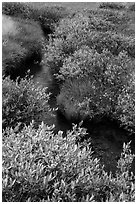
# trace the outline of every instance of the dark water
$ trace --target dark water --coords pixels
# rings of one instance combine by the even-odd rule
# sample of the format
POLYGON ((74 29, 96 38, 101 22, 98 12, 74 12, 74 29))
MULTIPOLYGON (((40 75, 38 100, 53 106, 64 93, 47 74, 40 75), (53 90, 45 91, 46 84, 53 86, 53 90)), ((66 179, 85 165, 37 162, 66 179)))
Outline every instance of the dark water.
MULTIPOLYGON (((53 78, 50 73, 48 67, 45 67, 41 65, 37 64, 35 66, 34 64, 32 68, 31 66, 30 74, 34 76, 34 82, 39 85, 43 87, 47 87, 48 88, 47 91, 51 94, 49 102, 49 104, 52 109, 56 109, 57 107, 56 101, 56 97, 59 93, 59 88, 55 81, 54 82, 53 78)), ((70 122, 65 119, 62 114, 60 114, 58 110, 53 111, 53 112, 55 116, 56 117, 52 117, 46 121, 43 122, 48 123, 46 124, 50 125, 54 124, 55 126, 55 132, 61 130, 65 132, 71 128, 72 126, 70 122)))
MULTIPOLYGON (((135 152, 135 145, 134 140, 135 142, 134 136, 133 134, 130 138, 125 130, 119 128, 119 126, 114 121, 110 121, 105 119, 101 122, 96 124, 92 124, 91 122, 87 121, 84 125, 84 126, 87 130, 88 134, 88 138, 91 144, 92 148, 93 152, 94 150, 93 156, 97 157, 100 161, 102 165, 105 165, 105 170, 114 172, 115 173, 116 168, 118 159, 120 158, 120 155, 122 151, 123 144, 124 142, 126 143, 132 140, 131 146, 132 150, 132 152, 135 152)), ((56 99, 56 97, 59 93, 59 88, 55 81, 53 79, 48 69, 48 67, 43 67, 38 64, 35 64, 31 69, 31 74, 34 75, 34 82, 37 83, 43 87, 48 87, 48 91, 51 92, 51 98, 50 96, 49 104, 51 108, 57 108, 56 99)), ((55 117, 51 117, 48 121, 43 121, 49 125, 55 124, 55 133, 60 130, 62 130, 65 134, 67 130, 71 129, 72 127, 71 121, 69 121, 58 111, 54 111, 55 117)), ((132 166, 132 171, 134 171, 134 163, 132 166)))

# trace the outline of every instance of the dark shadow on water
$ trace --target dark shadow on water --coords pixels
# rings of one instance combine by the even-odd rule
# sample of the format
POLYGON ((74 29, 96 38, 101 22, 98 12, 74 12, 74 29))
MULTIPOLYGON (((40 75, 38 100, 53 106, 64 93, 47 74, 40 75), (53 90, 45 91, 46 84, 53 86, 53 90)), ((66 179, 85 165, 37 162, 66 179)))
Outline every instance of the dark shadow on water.
POLYGON ((34 82, 38 83, 38 85, 41 85, 43 87, 47 87, 47 92, 49 92, 50 93, 49 104, 52 109, 56 109, 53 112, 55 116, 56 117, 51 118, 49 123, 49 120, 48 119, 47 124, 51 123, 50 124, 50 125, 53 124, 55 125, 55 128, 54 133, 56 133, 60 130, 64 132, 63 135, 65 135, 67 130, 70 130, 72 128, 72 124, 70 120, 69 122, 65 117, 57 108, 56 97, 59 93, 60 90, 59 85, 56 80, 52 78, 50 73, 48 69, 48 68, 40 66, 39 67, 35 66, 34 65, 31 69, 30 74, 34 76, 34 82))
MULTIPOLYGON (((127 143, 131 141, 131 148, 133 155, 135 152, 135 136, 133 133, 132 135, 127 131, 119 126, 119 124, 114 119, 113 121, 108 118, 101 118, 103 119, 99 122, 89 121, 91 122, 86 121, 83 125, 87 130, 88 134, 88 138, 93 151, 94 151, 94 156, 101 160, 102 165, 105 165, 105 170, 107 171, 111 171, 115 173, 118 159, 119 160, 121 153, 123 149, 123 143, 127 143)), ((134 172, 135 170, 135 163, 133 162, 131 170, 134 172)))

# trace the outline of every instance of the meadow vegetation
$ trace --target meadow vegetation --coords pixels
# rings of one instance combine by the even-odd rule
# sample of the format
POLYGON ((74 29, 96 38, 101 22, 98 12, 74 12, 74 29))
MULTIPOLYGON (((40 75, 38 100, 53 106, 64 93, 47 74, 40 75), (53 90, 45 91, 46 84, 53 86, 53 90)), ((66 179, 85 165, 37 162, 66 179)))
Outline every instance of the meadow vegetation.
MULTIPOLYGON (((89 116, 93 119, 96 115, 101 117, 106 115, 117 120, 128 129, 133 129, 134 133, 134 115, 131 109, 134 111, 134 90, 135 44, 135 40, 133 36, 124 35, 120 32, 106 30, 101 24, 100 20, 93 16, 88 17, 89 11, 88 14, 76 13, 73 17, 62 19, 58 25, 55 31, 54 37, 52 37, 50 42, 47 46, 47 51, 45 54, 45 62, 50 68, 52 73, 55 75, 62 85, 61 86, 60 94, 57 97, 57 102, 61 111, 63 112, 68 119, 77 118, 82 120, 89 116), (127 105, 129 100, 131 105, 127 105), (132 114, 132 120, 130 117, 132 114), (125 96, 123 100, 123 95, 125 96)), ((117 24, 117 16, 113 14, 113 16, 116 20, 113 19, 113 23, 117 24)), ((105 13, 108 14, 108 9, 105 13)), ((112 22, 108 20, 109 23, 112 22)), ((108 25, 104 23, 105 26, 108 25)))
POLYGON ((101 162, 96 157, 87 136, 87 130, 79 125, 73 125, 72 129, 64 133, 60 131, 55 133, 55 126, 48 126, 48 121, 55 117, 50 107, 49 103, 50 95, 47 88, 34 83, 33 77, 27 71, 34 64, 42 64, 44 69, 49 70, 49 74, 59 90, 56 99, 56 106, 59 112, 70 122, 93 121, 98 122, 107 119, 112 121, 116 121, 120 129, 124 129, 131 140, 134 140, 135 126, 135 36, 134 25, 135 5, 123 3, 101 3, 97 9, 88 9, 76 11, 62 7, 42 6, 31 5, 31 3, 26 3, 4 2, 2 5, 2 11, 4 18, 8 20, 9 16, 13 23, 15 32, 3 31, 2 64, 3 73, 2 86, 2 139, 3 143, 2 152, 3 164, 2 175, 3 181, 2 186, 3 190, 2 193, 3 201, 8 202, 86 202, 91 202, 95 201, 100 202, 120 202, 135 201, 135 176, 131 169, 132 164, 134 160, 134 155, 131 151, 130 142, 123 145, 123 149, 115 168, 115 173, 107 172, 101 162))
POLYGON ((29 127, 25 126, 21 132, 17 133, 12 129, 7 128, 3 133, 3 201, 14 202, 49 202, 47 201, 54 202, 87 202, 96 201, 100 202, 104 201, 108 202, 117 201, 134 201, 134 194, 135 190, 134 181, 134 176, 132 172, 130 172, 130 167, 134 157, 131 153, 129 144, 123 146, 123 151, 117 165, 116 177, 109 173, 105 172, 98 159, 93 157, 91 150, 86 143, 76 145, 76 140, 80 137, 85 137, 86 131, 76 126, 73 127, 73 130, 68 132, 65 138, 62 137, 62 133, 60 130, 55 136, 53 133, 53 127, 50 127, 42 123, 37 130, 36 130, 31 123, 29 127))
POLYGON ((28 76, 20 80, 18 77, 16 81, 11 80, 9 77, 4 78, 2 82, 2 86, 3 90, 2 95, 2 116, 3 114, 2 120, 3 118, 2 125, 4 130, 6 127, 10 127, 14 128, 17 126, 19 126, 23 127, 25 125, 29 125, 32 120, 34 120, 38 124, 43 118, 47 118, 49 114, 50 115, 51 115, 50 111, 51 111, 49 106, 48 103, 49 95, 46 90, 48 88, 43 88, 39 86, 37 88, 35 84, 34 85, 33 79, 28 76))

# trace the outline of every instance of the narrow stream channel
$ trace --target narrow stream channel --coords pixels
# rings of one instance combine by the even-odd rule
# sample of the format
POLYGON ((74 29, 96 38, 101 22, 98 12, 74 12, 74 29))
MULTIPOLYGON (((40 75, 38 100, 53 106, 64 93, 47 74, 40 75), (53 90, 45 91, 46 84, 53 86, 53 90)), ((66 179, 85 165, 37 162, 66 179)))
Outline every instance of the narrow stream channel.
MULTIPOLYGON (((48 69, 47 67, 47 69, 38 64, 37 64, 30 68, 30 74, 34 76, 34 82, 39 85, 43 87, 47 87, 48 88, 48 92, 52 93, 51 94, 49 102, 49 104, 52 109, 56 109, 57 107, 56 100, 56 96, 59 92, 59 88, 57 84, 53 80, 48 69)), ((54 111, 55 117, 53 117, 49 120, 44 122, 46 122, 49 126, 50 125, 54 124, 55 126, 55 132, 62 130, 64 132, 65 132, 70 129, 71 129, 72 126, 70 122, 65 119, 66 118, 57 111, 54 111)))
MULTIPOLYGON (((123 144, 124 142, 126 143, 132 140, 131 147, 133 153, 135 152, 135 148, 134 137, 135 136, 129 137, 127 132, 119 127, 114 121, 105 120, 97 124, 92 125, 89 121, 86 122, 84 126, 87 130, 88 134, 88 139, 90 140, 93 152, 94 152, 93 155, 99 159, 102 165, 105 165, 105 170, 108 171, 112 171, 114 174, 116 169, 118 159, 120 158, 120 155, 122 151, 123 144)), ((31 73, 34 77, 34 82, 37 83, 43 87, 48 87, 48 90, 52 93, 49 102, 50 107, 53 108, 57 108, 56 100, 56 96, 59 92, 59 88, 55 82, 53 82, 52 78, 50 75, 49 70, 44 67, 40 66, 39 64, 35 64, 31 69, 31 73)), ((61 129, 64 133, 68 130, 72 128, 72 126, 71 122, 67 121, 64 116, 57 111, 55 111, 55 117, 53 117, 47 121, 43 121, 49 125, 55 124, 55 133, 61 129)), ((134 171, 134 163, 132 166, 132 171, 134 171)))
MULTIPOLYGON (((90 123, 85 124, 86 129, 87 127, 88 136, 90 139, 91 145, 94 152, 95 157, 97 157, 105 166, 105 170, 115 172, 116 166, 122 150, 123 143, 125 142, 129 142, 131 140, 128 136, 126 131, 119 128, 118 125, 113 122, 109 121, 104 121, 100 123, 92 126, 90 123)), ((52 80, 48 70, 41 66, 35 65, 31 70, 31 74, 34 75, 34 80, 37 84, 37 81, 41 86, 46 87, 52 92, 51 98, 49 102, 49 104, 52 108, 56 108, 57 107, 55 94, 56 95, 58 91, 59 93, 58 87, 52 80)), ((55 112, 55 118, 50 119, 52 120, 47 121, 47 124, 52 125, 50 124, 55 124, 55 131, 57 131, 61 130, 65 132, 71 128, 72 127, 71 122, 67 121, 63 115, 58 113, 59 112, 55 112)), ((132 151, 134 151, 134 139, 133 137, 132 146, 132 151)), ((134 167, 132 169, 134 172, 134 167)))

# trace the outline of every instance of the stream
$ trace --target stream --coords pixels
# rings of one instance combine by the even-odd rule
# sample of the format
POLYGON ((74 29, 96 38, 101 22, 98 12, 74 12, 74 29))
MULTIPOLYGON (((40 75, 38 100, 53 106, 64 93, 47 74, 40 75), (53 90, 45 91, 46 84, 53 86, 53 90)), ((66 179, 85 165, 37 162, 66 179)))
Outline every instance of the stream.
MULTIPOLYGON (((89 121, 85 122, 84 126, 87 130, 88 136, 87 136, 89 140, 92 147, 93 155, 99 159, 100 159, 101 164, 105 166, 104 170, 108 171, 112 171, 112 173, 115 173, 118 159, 120 158, 120 155, 122 151, 123 144, 124 142, 126 143, 132 140, 131 145, 132 153, 136 152, 135 151, 135 143, 134 136, 129 137, 128 132, 120 128, 119 127, 116 123, 108 120, 105 120, 97 124, 91 124, 89 121)), ((38 64, 35 64, 31 69, 31 73, 34 77, 34 82, 37 83, 43 87, 48 87, 48 90, 52 93, 49 102, 50 107, 53 108, 57 108, 56 100, 56 96, 59 92, 59 88, 55 82, 53 82, 48 70, 38 64)), ((43 121, 47 124, 50 125, 55 124, 55 133, 61 130, 65 133, 72 128, 72 126, 71 122, 66 119, 60 112, 56 111, 55 112, 55 117, 50 118, 48 121, 43 121)), ((135 168, 134 166, 134 162, 133 161, 132 169, 133 173, 135 168)))
MULTIPOLYGON (((90 143, 92 147, 93 155, 96 158, 100 159, 100 163, 105 166, 105 170, 109 172, 110 171, 114 172, 115 174, 118 159, 120 158, 120 155, 122 151, 122 147, 124 142, 126 143, 132 140, 131 145, 131 149, 133 154, 135 151, 135 135, 132 135, 130 138, 128 133, 124 130, 120 128, 119 127, 115 122, 109 121, 105 119, 106 120, 104 120, 97 124, 92 124, 91 121, 86 121, 83 125, 87 130, 88 135, 87 136, 90 141, 90 143)), ((49 102, 50 107, 56 109, 57 107, 56 101, 56 97, 59 93, 59 88, 55 81, 53 81, 49 71, 48 68, 47 68, 43 66, 38 63, 32 64, 30 63, 28 69, 30 69, 30 74, 34 76, 34 81, 37 85, 37 83, 43 87, 48 87, 48 91, 51 92, 51 96, 49 102)), ((61 130, 63 131, 65 136, 66 131, 71 129, 72 127, 71 121, 69 121, 58 111, 54 111, 55 117, 52 116, 43 122, 49 125, 55 125, 55 133, 61 130)), ((13 31, 9 26, 9 29, 5 28, 3 28, 3 35, 6 35, 9 31, 14 33, 15 27, 14 29, 15 24, 11 23, 11 19, 10 21, 8 17, 7 22, 13 27, 13 31)), ((132 170, 133 171, 135 171, 134 163, 133 161, 132 170)), ((5 18, 2 19, 5 21, 5 18)))
MULTIPOLYGON (((56 97, 59 92, 59 88, 56 83, 57 82, 54 82, 50 74, 49 70, 45 68, 38 64, 36 64, 31 67, 30 70, 30 74, 34 76, 34 80, 35 84, 37 84, 43 87, 47 87, 48 88, 48 92, 52 93, 51 94, 49 101, 49 104, 52 109, 56 109, 57 107, 56 101, 56 97)), ((55 117, 51 117, 48 121, 44 121, 49 125, 55 125, 55 133, 59 131, 60 130, 64 132, 65 132, 70 129, 71 129, 72 126, 70 122, 65 119, 66 118, 57 111, 54 111, 55 117)))

